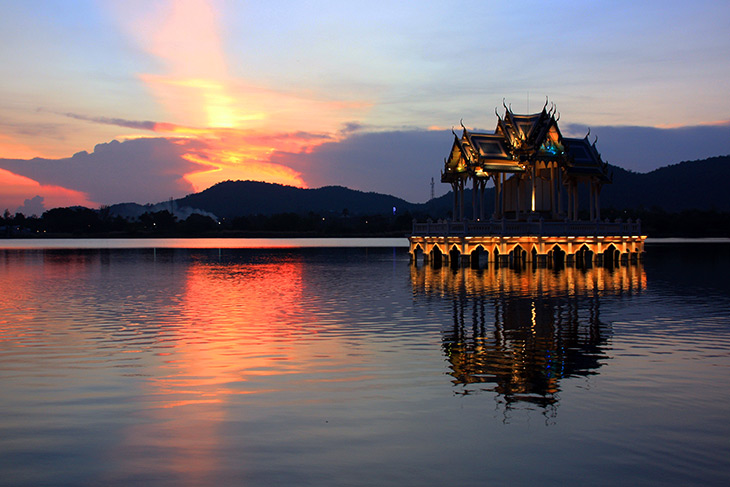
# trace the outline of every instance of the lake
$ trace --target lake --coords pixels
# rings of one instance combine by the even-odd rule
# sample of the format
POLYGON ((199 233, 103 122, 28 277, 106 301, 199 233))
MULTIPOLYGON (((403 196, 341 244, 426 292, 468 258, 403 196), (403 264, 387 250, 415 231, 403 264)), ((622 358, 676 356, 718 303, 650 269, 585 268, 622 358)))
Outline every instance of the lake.
POLYGON ((730 244, 726 243, 649 242, 644 263, 610 268, 451 269, 410 264, 404 239, 279 241, 0 241, 0 486, 55 485, 437 486, 449 485, 729 485, 730 472, 730 244))

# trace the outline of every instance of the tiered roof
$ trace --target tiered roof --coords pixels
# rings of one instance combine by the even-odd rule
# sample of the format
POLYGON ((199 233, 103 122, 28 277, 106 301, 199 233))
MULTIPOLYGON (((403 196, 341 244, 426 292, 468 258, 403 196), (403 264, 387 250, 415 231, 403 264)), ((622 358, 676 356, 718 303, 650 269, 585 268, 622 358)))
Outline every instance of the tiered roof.
POLYGON ((539 162, 557 161, 559 166, 565 169, 567 177, 578 177, 583 176, 594 177, 604 182, 608 182, 607 168, 595 146, 589 142, 587 136, 583 139, 563 137, 557 124, 559 117, 553 104, 548 108, 547 101, 541 112, 529 115, 516 115, 504 104, 505 112, 502 118, 497 112, 498 122, 494 133, 477 133, 468 131, 463 125, 461 138, 454 133, 454 141, 450 154, 445 160, 445 167, 442 173, 442 182, 453 182, 471 177, 476 178, 487 178, 497 173, 523 173, 529 165, 539 162))

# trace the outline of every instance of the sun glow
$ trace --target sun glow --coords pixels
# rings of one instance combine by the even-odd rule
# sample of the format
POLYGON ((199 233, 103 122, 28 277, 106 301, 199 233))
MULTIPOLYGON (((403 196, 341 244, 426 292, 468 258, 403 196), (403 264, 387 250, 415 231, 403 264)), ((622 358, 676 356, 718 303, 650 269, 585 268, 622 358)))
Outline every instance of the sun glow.
POLYGON ((165 68, 163 73, 139 73, 139 77, 174 123, 156 123, 154 132, 195 140, 201 143, 187 145, 184 159, 204 165, 208 169, 186 174, 185 178, 199 191, 223 180, 250 179, 306 187, 306 182, 302 172, 269 161, 276 151, 308 152, 318 145, 341 137, 340 128, 370 106, 367 102, 331 100, 318 94, 289 92, 258 86, 230 76, 223 48, 221 26, 214 7, 209 1, 198 0, 185 2, 170 2, 151 15, 133 21, 129 30, 143 48, 160 61, 165 68), (158 29, 146 30, 151 24, 160 25, 158 29))

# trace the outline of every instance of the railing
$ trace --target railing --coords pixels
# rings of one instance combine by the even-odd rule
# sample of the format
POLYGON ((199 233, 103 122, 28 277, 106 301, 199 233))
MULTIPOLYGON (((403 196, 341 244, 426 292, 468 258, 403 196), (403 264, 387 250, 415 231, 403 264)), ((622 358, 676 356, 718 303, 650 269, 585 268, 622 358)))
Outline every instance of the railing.
POLYGON ((605 221, 588 222, 584 221, 567 221, 559 222, 538 220, 534 221, 519 222, 506 220, 468 221, 455 222, 451 221, 427 222, 413 222, 412 235, 417 236, 530 236, 628 236, 641 235, 641 220, 634 221, 630 220, 626 221, 617 220, 613 222, 605 221))

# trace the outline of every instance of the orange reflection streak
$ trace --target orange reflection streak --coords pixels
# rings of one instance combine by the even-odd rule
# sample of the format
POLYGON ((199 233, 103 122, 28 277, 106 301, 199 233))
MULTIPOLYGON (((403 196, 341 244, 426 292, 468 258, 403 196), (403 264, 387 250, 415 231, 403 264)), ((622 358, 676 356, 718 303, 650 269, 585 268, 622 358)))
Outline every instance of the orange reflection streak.
POLYGON ((499 293, 505 293, 529 297, 538 297, 544 294, 555 295, 569 294, 573 295, 592 294, 607 295, 644 290, 647 284, 645 272, 642 265, 629 265, 615 268, 596 267, 585 269, 567 267, 558 271, 547 268, 527 269, 519 271, 506 267, 491 267, 482 271, 475 271, 471 269, 459 269, 456 273, 445 267, 436 268, 429 266, 417 267, 413 266, 411 270, 411 280, 414 287, 430 293, 436 293, 446 296, 462 292, 479 295, 493 295, 499 293))
POLYGON ((302 306, 302 265, 300 261, 287 260, 283 262, 238 265, 195 263, 188 268, 180 301, 174 350, 161 356, 160 375, 147 382, 152 391, 144 395, 151 399, 153 421, 134 427, 133 437, 144 444, 157 444, 174 453, 166 457, 169 469, 181 478, 182 483, 205 484, 206 476, 215 471, 221 439, 220 425, 227 422, 225 417, 232 397, 272 391, 272 386, 256 378, 294 373, 303 361, 295 355, 297 350, 292 343, 305 320, 311 321, 309 314, 302 306))

